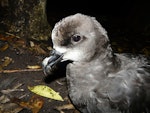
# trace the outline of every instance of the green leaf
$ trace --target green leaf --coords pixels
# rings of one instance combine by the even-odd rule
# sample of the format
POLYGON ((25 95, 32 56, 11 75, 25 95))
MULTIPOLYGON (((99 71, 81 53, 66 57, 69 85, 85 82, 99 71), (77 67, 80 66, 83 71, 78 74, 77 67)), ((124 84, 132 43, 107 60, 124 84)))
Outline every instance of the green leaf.
POLYGON ((38 86, 34 86, 32 87, 28 86, 28 89, 32 92, 44 97, 50 98, 56 100, 63 101, 63 98, 58 94, 60 93, 56 92, 51 88, 47 86, 43 85, 36 85, 38 86))

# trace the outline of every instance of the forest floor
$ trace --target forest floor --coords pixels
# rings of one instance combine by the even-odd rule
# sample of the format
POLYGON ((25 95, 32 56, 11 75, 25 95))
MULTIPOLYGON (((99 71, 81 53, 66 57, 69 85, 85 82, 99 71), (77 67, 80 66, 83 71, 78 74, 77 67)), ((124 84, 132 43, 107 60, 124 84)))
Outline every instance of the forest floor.
MULTIPOLYGON (((61 73, 59 73, 59 75, 52 77, 45 77, 45 76, 41 67, 42 62, 45 57, 49 56, 49 52, 52 48, 51 43, 39 41, 31 40, 28 41, 17 37, 11 34, 7 33, 6 32, 4 36, 0 34, 0 113, 77 113, 78 111, 73 108, 71 102, 69 101, 66 82, 65 74, 61 73), (60 94, 64 101, 61 101, 48 98, 40 96, 30 91, 28 87, 36 86, 39 85, 43 85, 47 86, 51 88, 60 94)), ((125 36, 117 36, 117 34, 113 36, 112 35, 111 44, 114 51, 114 52, 118 52, 120 53, 125 52, 145 54, 146 56, 150 56, 150 54, 149 37, 143 37, 139 35, 135 35, 139 37, 140 38, 134 37, 136 38, 126 38, 131 34, 129 34, 125 36)))
MULTIPOLYGON (((47 49, 45 50, 41 48, 42 44, 37 43, 33 41, 30 41, 27 45, 27 42, 21 39, 17 39, 13 37, 13 38, 9 36, 5 37, 5 41, 4 39, 2 35, 0 37, 1 40, 0 45, 1 43, 0 50, 0 113, 61 113, 73 113, 77 111, 74 108, 70 110, 69 110, 72 105, 70 102, 68 98, 68 94, 66 84, 66 80, 63 74, 62 77, 58 78, 53 77, 53 81, 51 80, 47 80, 50 78, 46 78, 41 67, 42 60, 47 56, 49 55, 49 50, 47 49), (59 94, 64 100, 65 101, 61 101, 39 96, 28 89, 28 86, 36 86, 38 85, 43 85, 47 86, 51 88, 55 91, 59 93, 59 94), (59 107, 63 109, 65 110, 59 110, 59 107), (36 107, 36 104, 40 104, 38 105, 36 107)), ((45 48, 49 46, 45 44, 44 44, 45 48)))

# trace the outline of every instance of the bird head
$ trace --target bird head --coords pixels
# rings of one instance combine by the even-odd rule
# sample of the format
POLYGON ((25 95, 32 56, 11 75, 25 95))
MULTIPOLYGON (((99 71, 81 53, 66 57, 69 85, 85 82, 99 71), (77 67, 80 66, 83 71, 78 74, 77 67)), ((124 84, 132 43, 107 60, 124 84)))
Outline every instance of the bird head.
POLYGON ((77 14, 66 17, 61 20, 57 23, 55 25, 52 31, 52 38, 53 46, 53 50, 51 53, 50 57, 45 58, 43 61, 43 67, 51 68, 60 61, 64 61, 69 60, 73 62, 88 62, 97 56, 105 55, 104 54, 108 47, 109 49, 109 40, 107 34, 107 33, 103 27, 101 25, 95 18, 95 17, 88 16, 83 14, 77 13, 77 14))

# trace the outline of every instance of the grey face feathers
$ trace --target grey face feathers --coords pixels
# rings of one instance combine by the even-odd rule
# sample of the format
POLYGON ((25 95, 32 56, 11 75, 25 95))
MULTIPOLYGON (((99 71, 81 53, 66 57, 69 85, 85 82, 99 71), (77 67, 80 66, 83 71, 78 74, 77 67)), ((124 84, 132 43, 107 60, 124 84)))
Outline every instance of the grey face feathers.
POLYGON ((95 18, 81 14, 77 13, 79 14, 72 15, 65 18, 60 21, 61 22, 56 23, 56 24, 52 32, 52 40, 54 45, 54 49, 59 52, 64 54, 64 59, 76 61, 87 61, 97 53, 95 52, 105 52, 106 49, 109 44, 109 40, 107 36, 107 32, 105 30, 95 18), (88 56, 84 57, 86 53, 86 55, 88 56), (74 56, 74 58, 71 57, 74 56))

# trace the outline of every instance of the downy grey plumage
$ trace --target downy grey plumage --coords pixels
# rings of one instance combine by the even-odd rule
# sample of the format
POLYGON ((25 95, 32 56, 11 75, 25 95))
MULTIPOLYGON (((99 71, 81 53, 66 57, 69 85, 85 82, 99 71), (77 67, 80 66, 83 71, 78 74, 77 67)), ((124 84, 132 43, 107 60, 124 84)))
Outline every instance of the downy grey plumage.
POLYGON ((77 14, 68 16, 57 23, 52 31, 52 40, 54 49, 51 55, 43 60, 43 68, 46 75, 51 74, 54 65, 60 61, 62 62, 68 60, 73 61, 67 65, 66 77, 68 86, 69 96, 72 102, 75 106, 79 110, 84 113, 150 113, 150 67, 149 62, 147 58, 141 55, 135 56, 131 54, 120 54, 114 53, 109 42, 109 39, 106 31, 97 20, 93 17, 78 13, 77 14))

